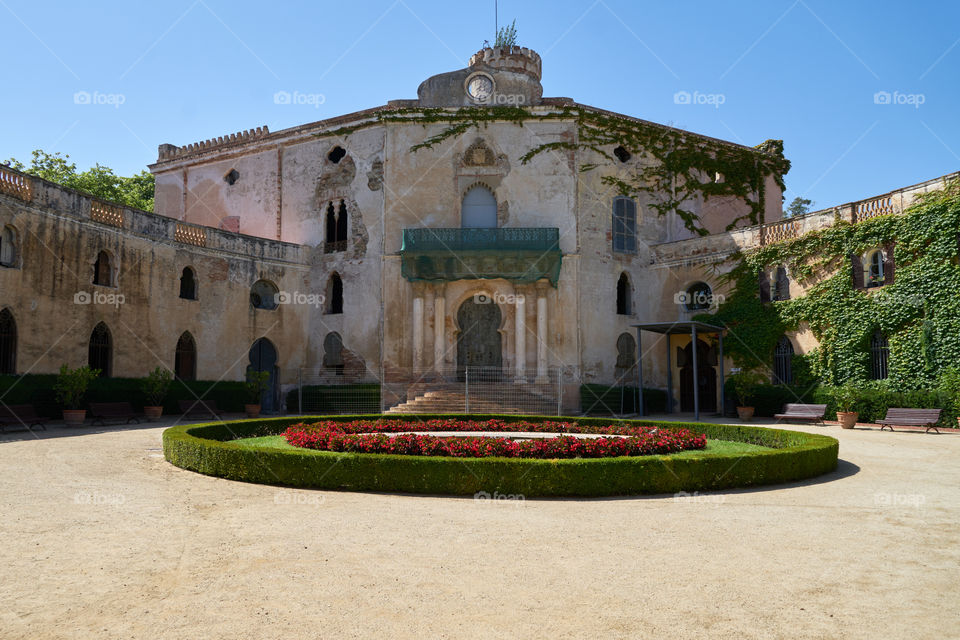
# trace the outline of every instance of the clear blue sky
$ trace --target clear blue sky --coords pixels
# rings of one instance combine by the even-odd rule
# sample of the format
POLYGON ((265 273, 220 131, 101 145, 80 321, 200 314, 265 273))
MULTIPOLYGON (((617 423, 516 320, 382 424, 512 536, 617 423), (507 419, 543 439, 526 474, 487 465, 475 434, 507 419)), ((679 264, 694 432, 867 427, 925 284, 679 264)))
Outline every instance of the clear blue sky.
MULTIPOLYGON (((544 93, 751 145, 782 137, 793 168, 787 177, 788 199, 803 194, 823 207, 864 197, 960 169, 960 2, 781 0, 714 2, 660 2, 627 0, 539 1, 499 0, 500 24, 516 18, 520 42, 543 55, 544 93), (876 104, 875 93, 889 92, 891 104, 876 104), (692 104, 677 104, 676 93, 689 92, 692 104)), ((0 0, 0 37, 5 53, 3 88, 0 94, 0 158, 28 159, 32 148, 68 153, 82 170, 98 161, 127 176, 155 161, 158 143, 183 144, 262 125, 275 130, 382 104, 391 99, 416 97, 417 84, 430 75, 460 68, 494 31, 493 0, 365 0, 361 2, 253 2, 214 0, 121 1, 89 3, 0 0), (274 104, 275 92, 303 93, 305 104, 274 104), (88 92, 91 104, 76 104, 77 92, 88 92)))

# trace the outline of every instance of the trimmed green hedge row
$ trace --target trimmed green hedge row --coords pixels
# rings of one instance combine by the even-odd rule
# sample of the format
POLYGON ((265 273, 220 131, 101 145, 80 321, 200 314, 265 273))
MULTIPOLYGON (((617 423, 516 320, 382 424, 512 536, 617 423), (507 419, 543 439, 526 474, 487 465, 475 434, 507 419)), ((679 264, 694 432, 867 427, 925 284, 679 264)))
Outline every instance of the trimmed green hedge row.
MULTIPOLYGON (((585 425, 634 424, 655 425, 664 428, 686 428, 704 434, 710 439, 753 443, 773 448, 746 455, 703 454, 561 460, 490 458, 472 459, 374 454, 360 454, 272 448, 245 448, 228 440, 282 433, 289 425, 301 422, 305 418, 281 418, 175 426, 162 434, 165 458, 178 467, 221 478, 276 485, 323 489, 469 495, 481 492, 533 496, 597 496, 687 492, 782 483, 814 477, 836 469, 839 445, 834 437, 761 427, 580 418, 562 418, 585 425)), ((557 419, 534 416, 469 415, 474 420, 497 418, 507 421, 557 419)), ((339 416, 326 418, 343 421, 375 418, 379 416, 339 416)), ((416 416, 425 419, 448 416, 432 416, 416 416)))
MULTIPOLYGON (((637 386, 609 386, 597 384, 585 384, 580 386, 580 407, 582 413, 600 415, 637 413, 637 386)), ((666 392, 658 389, 643 388, 643 397, 645 414, 656 413, 662 413, 666 411, 666 392)))
MULTIPOLYGON (((57 376, 53 374, 27 374, 17 376, 0 374, 0 396, 5 404, 31 404, 40 415, 58 419, 62 414, 62 410, 55 397, 54 386, 57 376)), ((243 382, 235 381, 187 381, 173 380, 164 404, 164 414, 180 414, 178 400, 192 400, 198 397, 208 400, 214 400, 219 409, 230 412, 242 412, 246 397, 243 382)), ((85 405, 90 402, 130 402, 136 411, 141 411, 147 399, 141 390, 142 378, 97 378, 91 384, 85 397, 85 405)))
POLYGON ((299 405, 300 393, 297 388, 291 389, 286 395, 286 413, 297 414, 305 412, 323 414, 336 414, 345 411, 353 412, 366 410, 372 412, 380 412, 381 390, 380 385, 376 383, 364 383, 362 384, 334 385, 305 385, 302 391, 305 409, 301 411, 299 405))
MULTIPOLYGON (((854 410, 859 414, 858 421, 874 423, 878 420, 883 419, 889 407, 914 408, 942 408, 939 426, 957 428, 957 420, 960 410, 955 399, 945 392, 937 390, 892 391, 883 387, 883 385, 874 383, 873 385, 857 390, 854 410)), ((836 399, 837 389, 833 387, 821 386, 813 394, 813 402, 827 405, 827 419, 834 419, 839 407, 836 399)))

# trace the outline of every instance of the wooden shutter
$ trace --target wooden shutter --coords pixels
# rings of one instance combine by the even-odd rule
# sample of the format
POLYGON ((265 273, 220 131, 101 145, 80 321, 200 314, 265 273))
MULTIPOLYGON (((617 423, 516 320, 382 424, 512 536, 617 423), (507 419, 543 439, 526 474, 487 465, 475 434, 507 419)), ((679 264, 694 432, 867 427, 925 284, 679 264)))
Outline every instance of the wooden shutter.
POLYGON ((759 274, 759 282, 760 302, 770 302, 771 298, 770 291, 770 282, 768 274, 764 269, 759 274))
POLYGON ((864 271, 862 259, 859 255, 851 253, 850 256, 852 272, 853 289, 865 289, 864 280, 864 271))
POLYGON ((890 243, 884 247, 884 285, 893 284, 895 276, 895 262, 894 255, 895 243, 890 243))

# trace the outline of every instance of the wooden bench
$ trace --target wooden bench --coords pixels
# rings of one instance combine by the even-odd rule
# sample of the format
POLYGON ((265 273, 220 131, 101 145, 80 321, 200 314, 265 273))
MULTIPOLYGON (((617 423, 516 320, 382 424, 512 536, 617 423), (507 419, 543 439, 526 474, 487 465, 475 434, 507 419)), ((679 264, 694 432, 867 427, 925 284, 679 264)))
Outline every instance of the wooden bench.
POLYGON ((27 404, 25 405, 10 405, 6 406, 0 405, 0 430, 6 430, 6 425, 23 425, 30 431, 32 426, 36 426, 46 430, 45 423, 51 419, 37 415, 32 405, 27 404))
POLYGON ((827 405, 822 404, 787 403, 784 408, 783 413, 774 416, 777 421, 786 420, 790 420, 818 422, 823 424, 827 405))
POLYGON ((222 412, 217 408, 215 400, 179 400, 179 407, 184 417, 200 414, 205 417, 209 416, 215 419, 219 419, 222 412))
POLYGON ((925 428, 925 433, 932 429, 938 433, 940 433, 936 425, 940 418, 942 409, 888 408, 886 416, 883 420, 877 421, 881 426, 881 431, 888 427, 894 432, 894 426, 920 428, 925 428))
POLYGON ((125 421, 128 424, 134 420, 139 424, 140 420, 129 402, 118 402, 114 403, 90 403, 90 412, 92 420, 92 424, 98 424, 105 425, 107 420, 125 421))

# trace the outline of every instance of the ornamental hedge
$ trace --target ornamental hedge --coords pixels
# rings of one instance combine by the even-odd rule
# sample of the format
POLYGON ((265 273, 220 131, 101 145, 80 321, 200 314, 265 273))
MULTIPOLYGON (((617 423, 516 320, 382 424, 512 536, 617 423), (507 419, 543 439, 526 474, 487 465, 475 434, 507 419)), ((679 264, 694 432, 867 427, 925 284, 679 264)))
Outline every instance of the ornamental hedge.
MULTIPOLYGON (((838 441, 828 436, 760 427, 583 418, 562 418, 583 426, 634 425, 673 429, 682 428, 706 435, 708 439, 757 444, 771 448, 745 454, 730 455, 700 452, 655 456, 554 460, 501 458, 457 458, 351 453, 242 446, 229 440, 281 434, 287 427, 310 419, 297 417, 174 426, 162 434, 165 458, 178 467, 221 478, 276 485, 320 489, 470 495, 484 492, 533 496, 603 496, 686 492, 783 483, 814 477, 835 470, 838 459, 838 441)), ((531 416, 471 415, 472 420, 541 421, 547 418, 531 416)), ((336 416, 334 420, 376 419, 380 416, 336 416)), ((417 416, 426 420, 451 416, 417 416)))

